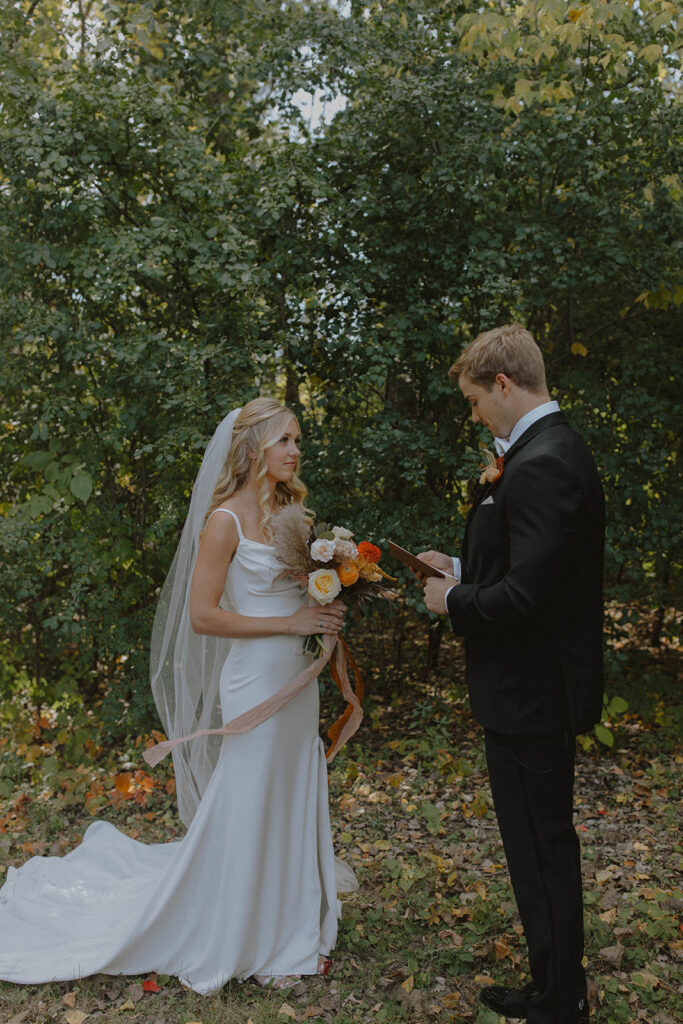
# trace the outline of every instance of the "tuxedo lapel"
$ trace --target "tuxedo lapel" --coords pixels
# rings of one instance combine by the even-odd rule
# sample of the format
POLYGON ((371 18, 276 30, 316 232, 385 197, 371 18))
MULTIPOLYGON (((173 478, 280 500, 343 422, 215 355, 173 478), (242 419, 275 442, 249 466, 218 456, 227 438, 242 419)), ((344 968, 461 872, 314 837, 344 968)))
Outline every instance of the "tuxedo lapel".
POLYGON ((495 499, 495 489, 501 486, 505 473, 505 469, 509 464, 510 460, 531 440, 544 430, 560 424, 568 425, 566 418, 562 412, 555 412, 542 417, 530 426, 507 450, 504 455, 504 464, 503 475, 500 480, 493 483, 475 484, 472 494, 471 504, 467 515, 463 539, 463 555, 466 551, 467 543, 467 537, 472 518, 477 509, 489 495, 493 494, 495 499))

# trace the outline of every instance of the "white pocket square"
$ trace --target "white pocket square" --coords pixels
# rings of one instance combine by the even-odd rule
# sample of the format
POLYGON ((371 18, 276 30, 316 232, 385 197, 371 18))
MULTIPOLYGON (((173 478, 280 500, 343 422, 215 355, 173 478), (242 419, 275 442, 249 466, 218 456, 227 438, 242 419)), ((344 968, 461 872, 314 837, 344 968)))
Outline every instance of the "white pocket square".
POLYGON ((481 506, 482 505, 494 504, 494 501, 493 496, 488 496, 486 499, 481 502, 481 506))

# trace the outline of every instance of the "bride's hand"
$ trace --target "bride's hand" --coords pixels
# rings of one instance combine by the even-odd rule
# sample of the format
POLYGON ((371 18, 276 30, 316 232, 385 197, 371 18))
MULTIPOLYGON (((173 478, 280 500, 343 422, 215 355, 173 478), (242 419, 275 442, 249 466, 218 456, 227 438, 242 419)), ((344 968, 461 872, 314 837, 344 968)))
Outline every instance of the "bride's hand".
POLYGON ((311 607, 303 607, 290 617, 291 632, 296 635, 301 635, 305 636, 314 634, 331 635, 337 636, 342 627, 346 610, 346 605, 338 599, 325 606, 315 605, 311 607))

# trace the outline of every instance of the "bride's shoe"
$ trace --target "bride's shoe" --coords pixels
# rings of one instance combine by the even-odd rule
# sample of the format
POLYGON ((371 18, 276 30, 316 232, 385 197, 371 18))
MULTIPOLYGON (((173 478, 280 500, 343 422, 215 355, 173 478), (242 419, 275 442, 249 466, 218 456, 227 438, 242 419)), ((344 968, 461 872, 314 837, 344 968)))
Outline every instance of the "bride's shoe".
POLYGON ((287 989, 292 987, 298 983, 301 979, 301 975, 272 976, 268 975, 252 975, 253 978, 260 986, 275 989, 287 989))
MULTIPOLYGON (((290 988, 302 980, 300 975, 273 976, 267 975, 252 975, 253 979, 261 986, 276 989, 281 989, 290 988)), ((332 962, 330 958, 320 953, 318 959, 316 974, 322 976, 328 975, 332 967, 332 962)))

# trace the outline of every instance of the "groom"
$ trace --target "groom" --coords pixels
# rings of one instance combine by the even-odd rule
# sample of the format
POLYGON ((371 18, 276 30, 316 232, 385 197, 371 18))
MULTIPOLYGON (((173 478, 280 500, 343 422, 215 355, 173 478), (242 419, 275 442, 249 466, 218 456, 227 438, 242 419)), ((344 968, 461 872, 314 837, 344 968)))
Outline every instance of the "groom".
POLYGON ((572 823, 575 736, 599 722, 602 704, 602 589, 605 516, 602 490, 591 452, 548 395, 542 354, 530 333, 519 325, 508 325, 479 335, 461 354, 449 372, 471 405, 473 423, 482 423, 494 437, 497 454, 503 456, 476 490, 465 530, 460 559, 429 550, 420 557, 455 576, 449 580, 433 577, 425 583, 425 601, 430 611, 449 615, 454 632, 465 637, 468 687, 473 715, 484 726, 486 754, 492 794, 512 884, 527 941, 531 979, 521 990, 492 985, 479 993, 483 1002, 503 1016, 526 1018, 532 1024, 576 1024, 589 1018, 583 958, 583 920, 579 843, 572 823))

